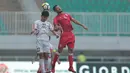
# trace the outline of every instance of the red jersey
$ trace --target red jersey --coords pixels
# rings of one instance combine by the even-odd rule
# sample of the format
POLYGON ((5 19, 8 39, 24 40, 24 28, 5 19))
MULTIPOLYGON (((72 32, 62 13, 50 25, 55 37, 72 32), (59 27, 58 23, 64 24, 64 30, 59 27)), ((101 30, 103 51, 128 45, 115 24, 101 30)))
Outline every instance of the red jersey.
POLYGON ((66 13, 60 13, 62 14, 58 14, 54 19, 53 24, 56 25, 57 24, 61 26, 63 30, 63 32, 71 32, 73 29, 71 22, 72 17, 70 17, 72 16, 66 13))

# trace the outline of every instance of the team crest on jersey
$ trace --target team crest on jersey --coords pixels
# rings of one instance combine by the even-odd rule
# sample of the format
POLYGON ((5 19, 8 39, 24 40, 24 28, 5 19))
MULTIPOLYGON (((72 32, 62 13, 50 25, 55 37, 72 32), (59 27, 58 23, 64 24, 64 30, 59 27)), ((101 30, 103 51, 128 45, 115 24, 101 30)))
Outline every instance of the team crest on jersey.
POLYGON ((62 17, 61 15, 60 20, 69 18, 65 15, 63 16, 62 17))
POLYGON ((42 25, 46 25, 46 23, 42 23, 42 25))
POLYGON ((64 16, 64 19, 67 19, 67 16, 64 16))
POLYGON ((46 24, 44 23, 42 23, 42 28, 46 28, 46 24))

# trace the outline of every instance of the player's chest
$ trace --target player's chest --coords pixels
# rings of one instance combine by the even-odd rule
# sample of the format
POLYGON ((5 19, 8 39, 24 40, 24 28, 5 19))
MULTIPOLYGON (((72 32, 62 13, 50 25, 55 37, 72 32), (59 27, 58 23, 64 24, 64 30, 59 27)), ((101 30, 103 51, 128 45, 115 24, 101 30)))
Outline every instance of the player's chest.
POLYGON ((57 17, 57 20, 60 22, 65 21, 69 21, 70 19, 68 15, 61 15, 57 17))
POLYGON ((49 29, 49 25, 45 23, 40 23, 38 26, 39 29, 49 29))

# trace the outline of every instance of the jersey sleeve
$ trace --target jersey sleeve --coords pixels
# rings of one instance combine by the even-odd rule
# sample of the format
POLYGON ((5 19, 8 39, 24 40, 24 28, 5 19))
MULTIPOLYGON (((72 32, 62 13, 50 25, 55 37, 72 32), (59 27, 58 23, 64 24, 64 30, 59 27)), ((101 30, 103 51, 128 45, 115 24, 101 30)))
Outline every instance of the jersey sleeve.
POLYGON ((55 25, 59 24, 58 23, 56 16, 53 20, 53 24, 55 25))
POLYGON ((49 28, 50 30, 54 30, 53 26, 50 22, 49 24, 49 28))
POLYGON ((38 29, 37 26, 38 28, 37 22, 36 20, 33 25, 33 30, 38 29))

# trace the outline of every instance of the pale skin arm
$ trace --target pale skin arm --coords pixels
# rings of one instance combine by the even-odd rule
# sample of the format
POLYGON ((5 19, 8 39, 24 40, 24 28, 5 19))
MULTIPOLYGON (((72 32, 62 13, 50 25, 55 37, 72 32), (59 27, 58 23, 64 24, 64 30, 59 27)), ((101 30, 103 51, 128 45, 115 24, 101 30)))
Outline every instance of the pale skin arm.
POLYGON ((59 30, 58 25, 56 24, 54 24, 54 29, 55 31, 59 30))
POLYGON ((62 27, 56 24, 54 24, 54 30, 56 31, 60 31, 62 34, 63 30, 62 27))
POLYGON ((52 33, 58 38, 59 38, 59 35, 53 30, 51 30, 52 33))
POLYGON ((37 26, 37 22, 36 22, 32 25, 32 29, 31 34, 37 35, 38 33, 37 26))

